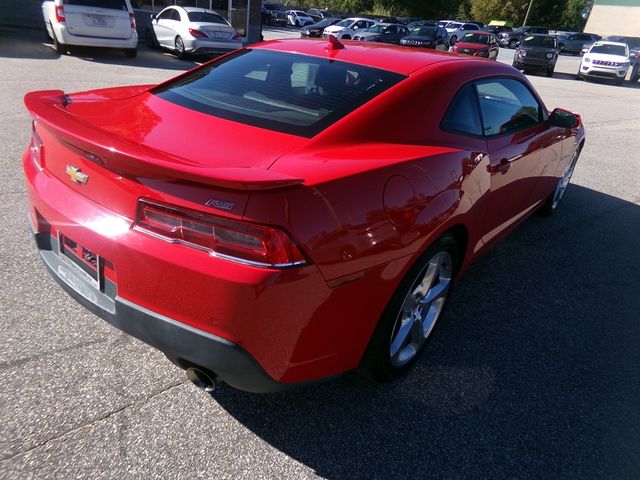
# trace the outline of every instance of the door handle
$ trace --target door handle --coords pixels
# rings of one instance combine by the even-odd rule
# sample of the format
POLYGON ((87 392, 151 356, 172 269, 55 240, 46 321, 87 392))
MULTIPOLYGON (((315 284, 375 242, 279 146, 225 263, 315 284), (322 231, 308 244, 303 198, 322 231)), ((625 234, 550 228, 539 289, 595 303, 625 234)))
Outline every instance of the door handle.
POLYGON ((506 158, 502 158, 498 164, 490 165, 487 168, 490 174, 491 173, 497 173, 506 174, 509 169, 511 165, 511 162, 506 158))

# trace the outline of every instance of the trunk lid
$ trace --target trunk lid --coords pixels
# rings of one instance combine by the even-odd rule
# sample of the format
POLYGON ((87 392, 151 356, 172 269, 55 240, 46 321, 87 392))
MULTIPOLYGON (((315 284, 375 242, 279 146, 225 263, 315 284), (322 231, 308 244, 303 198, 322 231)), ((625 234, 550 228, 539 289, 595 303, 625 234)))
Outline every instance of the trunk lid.
MULTIPOLYGON (((44 169, 78 193, 128 218, 134 218, 138 198, 147 194, 159 200, 179 203, 186 198, 188 207, 224 205, 222 214, 241 219, 250 191, 277 188, 300 184, 304 180, 270 171, 269 167, 282 155, 308 141, 304 138, 261 129, 213 117, 172 104, 146 92, 128 98, 116 99, 113 91, 109 92, 110 100, 92 92, 65 97, 61 91, 30 92, 25 98, 26 105, 36 121, 36 129, 44 144, 44 169)), ((123 88, 123 94, 130 94, 129 90, 123 88)))
POLYGON ((213 23, 193 22, 190 24, 192 28, 201 31, 207 34, 211 39, 218 40, 231 40, 235 34, 235 30, 233 27, 226 25, 213 23))
POLYGON ((122 39, 127 39, 131 37, 131 21, 125 0, 109 0, 102 2, 103 6, 97 6, 98 2, 90 0, 75 0, 71 3, 64 2, 65 23, 68 32, 74 35, 92 37, 122 39))

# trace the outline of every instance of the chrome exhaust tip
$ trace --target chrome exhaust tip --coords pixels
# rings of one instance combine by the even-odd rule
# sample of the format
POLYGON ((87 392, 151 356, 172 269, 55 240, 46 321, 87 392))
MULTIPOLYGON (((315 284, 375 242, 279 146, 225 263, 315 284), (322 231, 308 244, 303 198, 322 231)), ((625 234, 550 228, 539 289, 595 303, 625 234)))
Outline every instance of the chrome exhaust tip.
POLYGON ((186 375, 189 380, 197 387, 202 390, 208 393, 213 393, 215 389, 215 377, 212 378, 208 373, 200 369, 195 367, 191 367, 186 370, 186 375))

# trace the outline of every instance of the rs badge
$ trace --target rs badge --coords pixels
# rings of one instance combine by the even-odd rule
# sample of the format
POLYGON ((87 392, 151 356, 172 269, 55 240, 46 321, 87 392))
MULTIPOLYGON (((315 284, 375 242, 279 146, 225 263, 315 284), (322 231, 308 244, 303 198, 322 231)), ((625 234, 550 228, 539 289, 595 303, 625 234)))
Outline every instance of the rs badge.
POLYGON ((66 173, 74 183, 81 184, 86 184, 89 178, 89 176, 81 172, 79 168, 74 166, 68 165, 66 168, 66 173))

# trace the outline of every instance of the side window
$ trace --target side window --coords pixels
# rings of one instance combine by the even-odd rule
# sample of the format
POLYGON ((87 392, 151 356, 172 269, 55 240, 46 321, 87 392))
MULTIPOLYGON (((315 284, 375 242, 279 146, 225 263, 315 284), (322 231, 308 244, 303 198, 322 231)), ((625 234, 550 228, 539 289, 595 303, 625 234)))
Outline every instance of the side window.
POLYGON ((516 132, 536 125, 545 120, 541 107, 535 97, 525 85, 514 79, 502 78, 477 82, 476 85, 479 102, 484 128, 484 135, 489 136, 516 132))
POLYGON ((397 26, 393 25, 388 27, 387 28, 385 33, 393 34, 397 34, 397 26))
POLYGON ((168 9, 170 10, 166 10, 160 14, 157 18, 159 20, 167 20, 171 19, 172 13, 175 10, 173 9, 168 9))
POLYGON ((473 84, 467 84, 456 94, 447 111, 441 124, 441 128, 446 131, 479 136, 482 135, 481 121, 475 96, 475 90, 473 84))
POLYGON ((180 12, 178 10, 174 9, 173 9, 172 13, 171 20, 174 20, 180 22, 181 20, 180 12))

